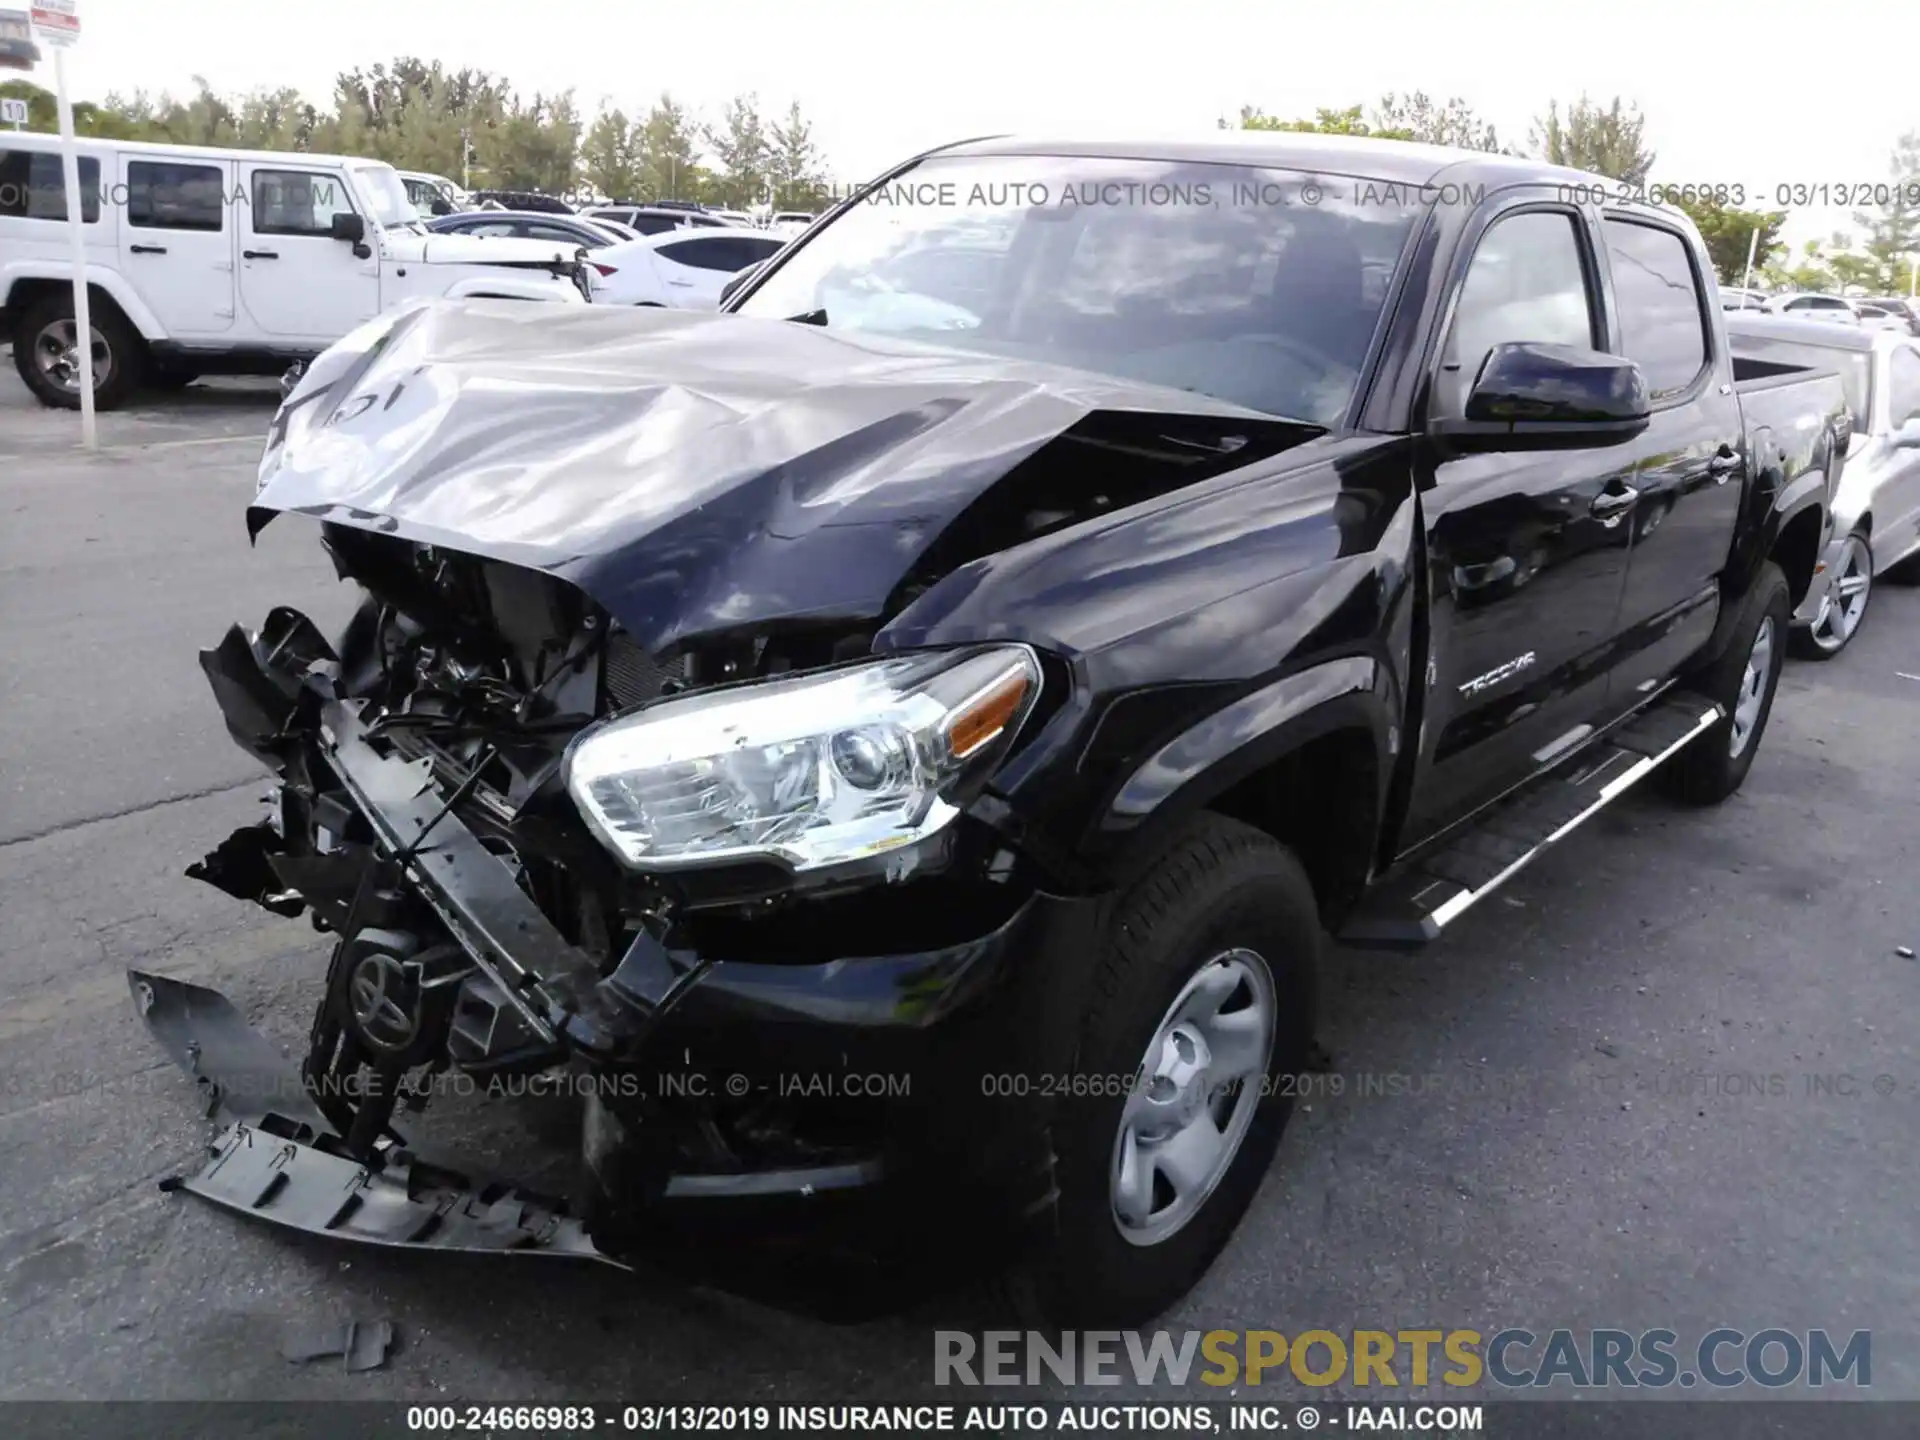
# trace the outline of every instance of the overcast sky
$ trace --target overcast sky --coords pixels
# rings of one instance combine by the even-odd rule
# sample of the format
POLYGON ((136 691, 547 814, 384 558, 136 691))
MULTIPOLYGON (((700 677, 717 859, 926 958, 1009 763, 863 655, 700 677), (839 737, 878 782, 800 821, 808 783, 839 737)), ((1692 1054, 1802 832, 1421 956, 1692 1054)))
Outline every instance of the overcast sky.
MULTIPOLYGON (((1246 102, 1289 118, 1411 89, 1464 97, 1511 142, 1525 143, 1530 122, 1553 98, 1625 96, 1647 114, 1659 181, 1745 185, 1749 203, 1771 206, 1777 185, 1884 180, 1895 136, 1920 127, 1920 27, 1913 1, 1613 0, 1606 4, 1404 0, 686 0, 79 0, 85 39, 69 60, 75 95, 96 96, 110 89, 188 90, 196 73, 223 92, 291 84, 324 102, 336 72, 405 54, 502 73, 524 90, 572 88, 586 113, 606 100, 633 111, 664 90, 709 115, 736 93, 756 90, 769 113, 798 98, 839 181, 859 180, 914 150, 956 138, 1010 130, 1116 134, 1205 129, 1246 102)), ((1849 217, 1833 210, 1795 212, 1787 238, 1822 236, 1849 217)))

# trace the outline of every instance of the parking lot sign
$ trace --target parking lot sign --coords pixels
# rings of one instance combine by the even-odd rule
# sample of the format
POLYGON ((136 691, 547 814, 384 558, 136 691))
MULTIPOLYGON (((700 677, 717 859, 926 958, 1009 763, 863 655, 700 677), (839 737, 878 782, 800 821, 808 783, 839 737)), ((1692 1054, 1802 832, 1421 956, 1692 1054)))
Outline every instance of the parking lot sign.
POLYGON ((0 123, 13 125, 17 128, 24 128, 29 119, 29 108, 26 100, 11 98, 0 99, 0 123))
POLYGON ((38 39, 48 46, 62 48, 74 45, 79 39, 80 23, 77 11, 78 0, 37 0, 31 7, 31 22, 38 39))

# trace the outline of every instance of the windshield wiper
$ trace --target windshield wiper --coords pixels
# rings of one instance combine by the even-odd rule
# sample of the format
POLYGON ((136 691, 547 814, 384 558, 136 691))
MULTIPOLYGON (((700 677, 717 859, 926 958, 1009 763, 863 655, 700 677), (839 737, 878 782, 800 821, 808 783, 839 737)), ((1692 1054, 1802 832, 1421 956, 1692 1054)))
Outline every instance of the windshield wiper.
POLYGON ((794 323, 812 325, 825 327, 828 323, 828 316, 826 310, 822 308, 809 311, 786 317, 787 322, 794 323))

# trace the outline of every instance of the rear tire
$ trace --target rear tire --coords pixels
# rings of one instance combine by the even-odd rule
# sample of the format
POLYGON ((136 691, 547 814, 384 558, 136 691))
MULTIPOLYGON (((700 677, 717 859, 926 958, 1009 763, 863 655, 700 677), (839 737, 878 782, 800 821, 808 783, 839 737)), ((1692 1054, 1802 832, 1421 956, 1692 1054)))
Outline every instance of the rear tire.
POLYGON ((1282 1079, 1303 1073, 1313 1026, 1320 924, 1312 890, 1295 856, 1259 830, 1221 816, 1204 813, 1185 828, 1153 870, 1115 903, 1104 956, 1090 977, 1073 1067, 1093 1094, 1063 1099, 1054 1123, 1058 1194, 1054 1223, 1036 1252, 1012 1275, 1013 1301, 1027 1316, 1062 1327, 1142 1325, 1175 1303, 1199 1281, 1231 1236, 1267 1171, 1290 1112, 1293 1095, 1282 1079), (1194 1143, 1172 1155, 1165 1148, 1175 1135, 1194 1143))
POLYGON ((1777 565, 1766 561, 1749 591, 1722 655, 1691 682, 1691 689, 1720 704, 1726 715, 1659 769, 1653 778, 1665 794, 1689 805, 1719 804, 1739 789, 1753 762, 1768 721, 1784 659, 1792 606, 1787 581, 1777 565))
MULTIPOLYGON (((44 406, 73 410, 80 409, 81 397, 77 375, 64 353, 71 352, 74 335, 74 307, 70 289, 63 288, 29 304, 22 313, 13 336, 14 362, 22 380, 44 406)), ((121 407, 140 385, 146 368, 144 342, 105 296, 91 295, 90 316, 94 354, 94 404, 97 411, 121 407)))

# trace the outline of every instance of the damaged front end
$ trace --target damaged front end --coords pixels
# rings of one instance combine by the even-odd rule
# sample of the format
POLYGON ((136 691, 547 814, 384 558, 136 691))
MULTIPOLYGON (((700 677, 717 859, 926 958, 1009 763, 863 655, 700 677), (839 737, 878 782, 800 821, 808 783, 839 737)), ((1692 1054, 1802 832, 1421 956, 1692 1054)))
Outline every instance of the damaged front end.
POLYGON ((145 974, 133 977, 141 1012, 229 1124, 189 1191, 259 1217, 346 1239, 566 1255, 629 1254, 684 1223, 796 1224, 870 1227, 865 1201, 882 1179, 951 1200, 986 1191, 1030 1210, 1050 1193, 1044 1133, 986 1112, 982 1058, 1014 1064, 1042 974, 1008 957, 1085 944, 1086 905, 1045 895, 990 830, 960 814, 1042 701, 1043 664, 1025 647, 987 645, 902 657, 848 658, 868 641, 801 631, 649 655, 567 582, 509 564, 330 523, 327 548, 367 598, 335 644, 298 612, 276 608, 253 636, 236 627, 200 658, 233 739, 280 776, 269 819, 237 831, 187 873, 335 939, 299 1076, 277 1078, 270 1048, 215 994, 145 974), (418 1160, 393 1125, 448 1077, 564 1076, 582 1102, 583 1192, 567 1203, 473 1180, 418 1160))

